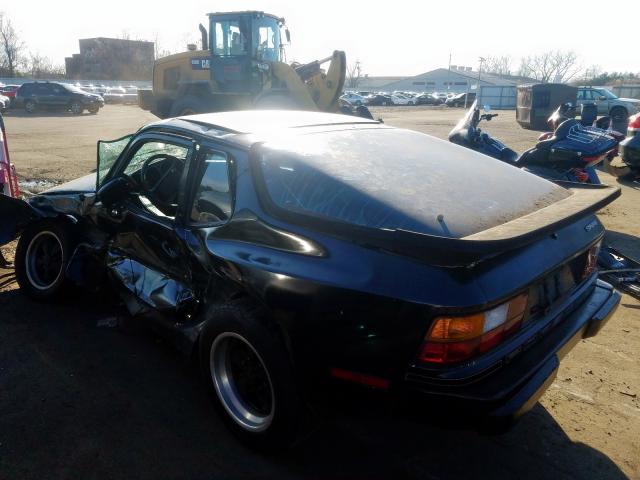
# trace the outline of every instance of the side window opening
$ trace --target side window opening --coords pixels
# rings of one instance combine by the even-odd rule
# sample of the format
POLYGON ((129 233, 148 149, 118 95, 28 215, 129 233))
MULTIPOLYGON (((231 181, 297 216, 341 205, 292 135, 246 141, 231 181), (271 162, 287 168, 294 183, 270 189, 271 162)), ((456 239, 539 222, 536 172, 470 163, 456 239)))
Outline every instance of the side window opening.
POLYGON ((119 139, 110 141, 98 140, 98 156, 97 179, 97 187, 99 188, 102 184, 106 175, 111 169, 130 140, 133 135, 128 135, 119 139))
POLYGON ((190 212, 191 221, 197 223, 217 223, 228 220, 232 212, 232 198, 229 179, 229 162, 226 154, 217 151, 205 150, 201 155, 201 159, 198 163, 195 185, 196 185, 190 212))
POLYGON ((174 144, 159 140, 152 140, 144 143, 138 148, 128 161, 123 173, 131 178, 138 187, 138 194, 134 196, 138 205, 155 216, 168 218, 174 220, 178 206, 177 202, 181 177, 189 150, 186 146, 174 144))

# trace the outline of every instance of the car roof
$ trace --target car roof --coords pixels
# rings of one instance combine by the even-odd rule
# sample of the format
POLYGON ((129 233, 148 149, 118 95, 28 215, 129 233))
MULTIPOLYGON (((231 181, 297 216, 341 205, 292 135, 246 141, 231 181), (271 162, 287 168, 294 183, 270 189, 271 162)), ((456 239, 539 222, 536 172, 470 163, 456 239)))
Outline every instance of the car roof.
POLYGON ((194 131, 202 135, 216 137, 246 137, 252 135, 263 136, 270 133, 294 129, 303 129, 309 127, 324 127, 358 125, 379 125, 380 122, 355 116, 318 112, 290 110, 247 110, 239 111, 199 114, 173 118, 153 123, 145 127, 145 129, 156 127, 175 127, 194 131))

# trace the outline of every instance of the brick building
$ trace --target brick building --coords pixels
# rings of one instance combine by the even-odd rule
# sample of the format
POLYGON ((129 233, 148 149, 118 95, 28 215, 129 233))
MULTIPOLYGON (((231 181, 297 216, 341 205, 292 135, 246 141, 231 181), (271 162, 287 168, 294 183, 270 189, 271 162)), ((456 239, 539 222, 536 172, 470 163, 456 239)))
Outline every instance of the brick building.
POLYGON ((70 57, 65 58, 66 75, 68 79, 123 80, 151 80, 155 53, 154 42, 106 38, 79 39, 80 53, 74 54, 70 57))

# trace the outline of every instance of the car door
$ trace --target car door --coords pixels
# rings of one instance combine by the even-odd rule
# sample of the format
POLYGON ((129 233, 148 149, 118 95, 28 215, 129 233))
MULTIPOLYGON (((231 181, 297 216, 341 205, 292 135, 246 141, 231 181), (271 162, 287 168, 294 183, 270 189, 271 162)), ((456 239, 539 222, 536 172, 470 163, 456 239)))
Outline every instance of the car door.
MULTIPOLYGON (((206 143, 201 145, 190 166, 188 181, 188 193, 185 197, 185 220, 184 236, 186 244, 193 245, 200 245, 198 238, 211 229, 226 224, 231 218, 235 202, 235 163, 233 152, 219 145, 206 143)), ((200 285, 208 284, 214 281, 217 276, 211 274, 217 269, 223 267, 212 262, 217 261, 211 256, 207 262, 197 261, 192 263, 191 269, 194 283, 200 285)), ((216 291, 224 291, 225 286, 221 285, 211 286, 216 291)))
POLYGON ((50 84, 49 87, 50 92, 48 97, 48 101, 51 106, 58 107, 63 107, 69 103, 69 95, 67 90, 60 85, 54 84, 50 84))
POLYGON ((593 89, 592 92, 593 97, 593 101, 597 104, 598 110, 598 115, 608 115, 610 108, 610 102, 607 96, 600 90, 593 89))
POLYGON ((590 90, 584 89, 579 89, 577 95, 577 105, 580 106, 586 102, 587 102, 591 101, 590 90), (589 97, 589 99, 587 99, 587 94, 589 97))
POLYGON ((186 249, 178 231, 183 222, 183 195, 188 165, 195 150, 195 143, 187 138, 158 133, 146 133, 132 140, 109 174, 109 178, 127 177, 135 187, 118 204, 103 208, 99 220, 110 233, 111 239, 107 255, 107 262, 110 273, 122 285, 129 309, 134 314, 148 313, 173 318, 183 315, 194 301, 191 276, 186 249))

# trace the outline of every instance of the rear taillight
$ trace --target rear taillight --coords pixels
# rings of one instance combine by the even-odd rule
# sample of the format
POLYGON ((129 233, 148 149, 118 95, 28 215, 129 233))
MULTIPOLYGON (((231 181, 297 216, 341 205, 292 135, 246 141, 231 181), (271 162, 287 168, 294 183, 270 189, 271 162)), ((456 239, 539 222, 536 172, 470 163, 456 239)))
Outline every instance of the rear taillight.
POLYGON ((484 353, 493 348, 518 331, 521 327, 528 300, 528 293, 523 293, 500 305, 490 310, 469 315, 459 316, 446 316, 436 317, 420 349, 418 360, 423 363, 446 364, 460 362, 484 353))
POLYGON ((630 136, 636 134, 634 133, 640 132, 640 114, 636 114, 629 119, 628 129, 628 133, 630 136))
POLYGON ((590 248, 587 253, 585 264, 585 266, 582 277, 583 280, 587 278, 593 274, 597 270, 598 262, 598 256, 600 251, 601 245, 601 241, 599 241, 590 248))

